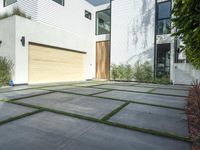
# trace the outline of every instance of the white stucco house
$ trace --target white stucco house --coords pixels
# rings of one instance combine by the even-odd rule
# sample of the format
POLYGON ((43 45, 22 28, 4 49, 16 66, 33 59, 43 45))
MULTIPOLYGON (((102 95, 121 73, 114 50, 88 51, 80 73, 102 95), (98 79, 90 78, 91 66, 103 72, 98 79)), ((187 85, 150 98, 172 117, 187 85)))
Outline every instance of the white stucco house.
POLYGON ((171 10, 173 3, 171 0, 117 0, 109 1, 95 5, 89 0, 0 0, 0 14, 10 13, 14 9, 18 8, 27 14, 31 19, 15 16, 0 20, 0 56, 5 56, 11 59, 14 64, 13 79, 15 84, 33 84, 55 82, 78 81, 97 78, 98 79, 109 79, 110 64, 129 63, 133 65, 138 61, 144 62, 150 61, 155 72, 155 76, 159 76, 166 74, 170 76, 170 80, 175 84, 189 84, 196 79, 200 79, 200 72, 194 69, 187 62, 183 53, 177 53, 177 48, 180 42, 174 39, 169 35, 173 32, 170 28, 171 24, 171 10))

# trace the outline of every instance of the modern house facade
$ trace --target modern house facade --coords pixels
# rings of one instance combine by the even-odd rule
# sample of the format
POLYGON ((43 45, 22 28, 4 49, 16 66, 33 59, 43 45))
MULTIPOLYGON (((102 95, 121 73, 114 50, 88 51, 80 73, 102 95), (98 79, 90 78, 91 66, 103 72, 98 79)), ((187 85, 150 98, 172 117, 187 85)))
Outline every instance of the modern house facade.
POLYGON ((172 82, 176 84, 189 84, 196 79, 200 79, 200 73, 194 69, 187 62, 185 56, 181 53, 177 54, 177 46, 181 43, 170 36, 171 32, 171 10, 173 2, 169 0, 116 0, 96 6, 85 0, 5 0, 0 0, 0 14, 10 13, 13 9, 18 8, 27 14, 31 19, 15 16, 0 20, 0 56, 5 56, 11 59, 14 64, 13 79, 15 84, 31 84, 55 82, 78 81, 97 78, 98 79, 109 79, 110 64, 124 64, 128 63, 133 65, 138 61, 144 62, 149 61, 154 69, 155 76, 169 75, 172 82))

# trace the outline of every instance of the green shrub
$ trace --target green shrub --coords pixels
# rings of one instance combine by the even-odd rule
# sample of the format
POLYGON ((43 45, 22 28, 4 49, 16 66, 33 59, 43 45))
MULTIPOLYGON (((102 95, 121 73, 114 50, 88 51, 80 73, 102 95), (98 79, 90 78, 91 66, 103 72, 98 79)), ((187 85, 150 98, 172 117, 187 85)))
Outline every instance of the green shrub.
POLYGON ((142 64, 139 62, 137 62, 134 67, 133 70, 134 70, 133 72, 133 76, 135 80, 145 82, 151 82, 153 79, 153 72, 152 67, 149 62, 146 62, 142 64))
POLYGON ((26 15, 27 14, 18 8, 14 8, 12 12, 10 13, 5 13, 1 15, 0 16, 0 20, 6 18, 16 15, 19 16, 26 18, 31 19, 31 17, 26 15))
POLYGON ((137 62, 133 68, 130 64, 122 64, 118 65, 114 64, 111 65, 111 73, 110 73, 112 81, 113 80, 130 81, 134 79, 137 81, 142 82, 150 83, 161 84, 170 84, 170 81, 169 76, 166 75, 159 78, 154 78, 153 76, 153 72, 152 67, 149 62, 142 63, 138 62, 137 62))
POLYGON ((152 83, 159 84, 167 84, 165 85, 171 84, 169 76, 165 75, 165 76, 160 77, 162 78, 156 78, 152 80, 152 83))
POLYGON ((133 69, 131 65, 129 64, 124 64, 126 65, 122 64, 118 65, 112 64, 111 67, 111 79, 116 80, 122 80, 131 81, 133 77, 133 69))
POLYGON ((10 60, 5 57, 1 57, 0 55, 0 86, 5 85, 7 85, 11 79, 12 73, 13 64, 11 60, 10 60))

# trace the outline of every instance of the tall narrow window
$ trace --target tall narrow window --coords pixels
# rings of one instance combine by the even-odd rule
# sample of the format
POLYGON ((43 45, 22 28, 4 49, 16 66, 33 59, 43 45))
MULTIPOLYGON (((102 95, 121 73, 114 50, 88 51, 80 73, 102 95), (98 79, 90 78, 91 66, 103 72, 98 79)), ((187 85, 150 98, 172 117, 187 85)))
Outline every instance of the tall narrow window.
POLYGON ((64 1, 66 0, 52 0, 55 2, 63 6, 64 6, 64 1))
POLYGON ((4 0, 4 7, 5 7, 14 3, 18 1, 16 0, 4 0))
POLYGON ((111 10, 109 9, 105 9, 107 10, 103 10, 96 13, 96 35, 107 34, 111 33, 110 32, 110 24, 111 26, 110 22, 111 14, 111 10))
POLYGON ((170 34, 171 32, 171 1, 166 1, 168 2, 162 2, 157 4, 157 34, 159 35, 166 34, 170 34))
POLYGON ((170 72, 170 43, 166 43, 168 44, 158 44, 157 47, 157 55, 156 59, 157 57, 156 63, 157 61, 156 68, 156 77, 158 77, 169 76, 170 72))

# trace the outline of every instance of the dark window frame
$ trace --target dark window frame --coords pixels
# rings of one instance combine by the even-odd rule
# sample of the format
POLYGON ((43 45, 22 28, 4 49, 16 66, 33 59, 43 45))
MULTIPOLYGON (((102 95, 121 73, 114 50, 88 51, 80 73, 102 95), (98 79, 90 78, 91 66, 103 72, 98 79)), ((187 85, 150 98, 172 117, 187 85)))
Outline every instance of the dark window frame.
POLYGON ((63 0, 63 3, 61 4, 53 0, 52 1, 62 6, 65 6, 65 0, 63 0))
POLYGON ((85 10, 85 15, 84 13, 85 17, 86 18, 90 20, 92 20, 92 13, 87 10, 85 10), (88 13, 89 16, 87 16, 88 13))
MULTIPOLYGON (((102 34, 97 34, 97 13, 109 10, 111 11, 111 8, 107 8, 99 11, 96 11, 95 20, 95 34, 96 36, 100 35, 104 35, 102 34)), ((111 28, 111 26, 109 27, 111 28)), ((111 29, 110 30, 111 33, 111 29)), ((109 32, 108 34, 110 34, 109 32)), ((110 15, 110 17, 111 17, 111 16, 110 15)), ((111 20, 110 21, 111 23, 111 20)))
POLYGON ((4 5, 7 3, 5 1, 7 0, 3 0, 3 7, 6 7, 11 5, 17 2, 17 0, 14 2, 8 5, 4 5))
MULTIPOLYGON (((156 35, 165 35, 163 34, 159 34, 158 31, 158 22, 164 20, 168 20, 169 18, 170 22, 170 30, 172 26, 172 24, 171 26, 172 12, 172 1, 170 0, 163 1, 161 2, 157 2, 157 0, 156 1, 156 35), (163 18, 159 19, 158 14, 159 16, 159 10, 158 12, 159 8, 159 4, 166 3, 167 3, 170 2, 170 13, 171 13, 170 17, 163 18)), ((171 30, 170 31, 168 34, 171 34, 171 30)))

